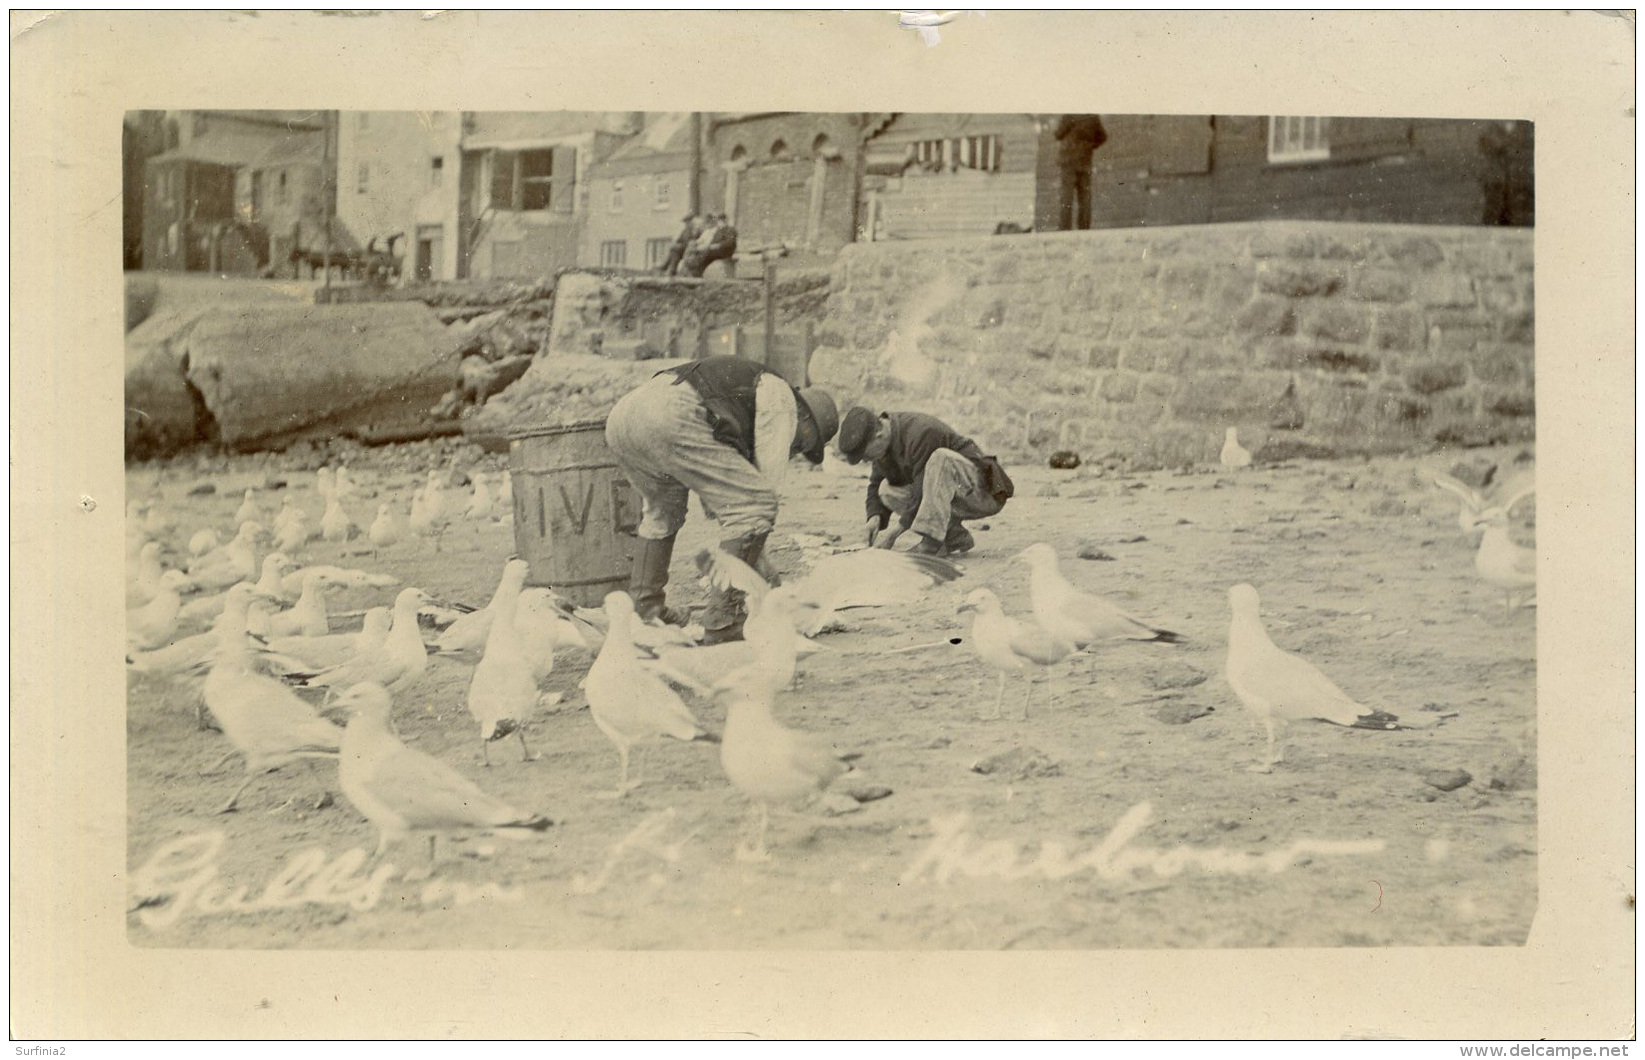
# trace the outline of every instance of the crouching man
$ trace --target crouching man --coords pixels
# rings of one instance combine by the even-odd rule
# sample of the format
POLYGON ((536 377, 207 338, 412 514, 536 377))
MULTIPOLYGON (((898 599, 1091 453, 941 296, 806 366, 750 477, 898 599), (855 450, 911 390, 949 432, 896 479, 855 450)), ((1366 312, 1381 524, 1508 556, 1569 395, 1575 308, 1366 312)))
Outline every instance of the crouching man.
POLYGON ((997 514, 1015 490, 996 458, 983 454, 976 444, 936 418, 919 412, 888 412, 877 415, 860 406, 849 409, 840 426, 839 451, 848 462, 873 461, 867 493, 865 543, 889 550, 905 530, 913 529, 920 538, 911 551, 924 554, 955 555, 971 550, 975 541, 962 522, 997 514), (893 512, 899 517, 897 526, 888 526, 893 512))
MULTIPOLYGON (((666 606, 665 592, 676 535, 687 517, 688 492, 696 492, 703 508, 722 528, 721 548, 754 567, 758 564, 779 508, 778 489, 789 458, 799 452, 815 465, 822 460, 825 445, 836 433, 839 418, 832 398, 820 389, 798 390, 759 364, 732 357, 709 357, 664 370, 619 400, 607 418, 606 441, 623 473, 642 498, 643 512, 629 591, 642 618, 684 625, 685 615, 666 606)), ((745 611, 740 591, 716 591, 699 618, 710 644, 740 638, 745 611)))

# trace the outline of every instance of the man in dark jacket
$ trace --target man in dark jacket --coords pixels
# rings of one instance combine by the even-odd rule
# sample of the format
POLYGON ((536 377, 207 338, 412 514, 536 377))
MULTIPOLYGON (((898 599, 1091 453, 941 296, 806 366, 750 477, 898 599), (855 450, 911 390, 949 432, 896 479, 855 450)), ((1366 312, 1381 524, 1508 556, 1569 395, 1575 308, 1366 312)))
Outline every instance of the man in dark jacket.
POLYGON ((1059 143, 1059 163, 1061 172, 1060 224, 1061 230, 1089 229, 1091 214, 1091 176, 1093 151, 1106 141, 1107 135, 1099 115, 1086 114, 1063 114, 1053 132, 1059 143))
POLYGON ((959 554, 970 550, 975 542, 961 522, 998 514, 1010 494, 1010 484, 996 463, 973 442, 933 416, 916 412, 887 412, 877 415, 858 405, 847 412, 840 426, 839 452, 849 462, 873 461, 866 501, 865 543, 881 548, 891 548, 902 533, 911 528, 921 538, 911 551, 926 554, 959 554), (899 515, 897 527, 888 527, 892 513, 899 515))
MULTIPOLYGON (((820 389, 798 390, 758 363, 733 357, 709 357, 664 370, 619 400, 608 417, 605 437, 619 467, 644 501, 629 592, 642 619, 684 624, 686 616, 665 606, 665 592, 675 539, 687 515, 688 492, 696 492, 705 512, 720 523, 725 538, 719 546, 752 567, 758 565, 778 510, 778 488, 790 457, 800 453, 817 465, 839 424, 833 399, 820 389)), ((700 618, 710 643, 740 638, 744 614, 742 592, 716 590, 700 618)))
POLYGON ((681 270, 682 274, 694 277, 701 277, 709 264, 731 257, 735 253, 737 245, 737 232, 724 214, 716 214, 711 217, 705 230, 687 251, 681 270))
POLYGON ((671 246, 669 254, 660 268, 662 275, 674 275, 694 241, 701 235, 705 223, 704 218, 696 214, 688 214, 683 220, 683 228, 671 246))

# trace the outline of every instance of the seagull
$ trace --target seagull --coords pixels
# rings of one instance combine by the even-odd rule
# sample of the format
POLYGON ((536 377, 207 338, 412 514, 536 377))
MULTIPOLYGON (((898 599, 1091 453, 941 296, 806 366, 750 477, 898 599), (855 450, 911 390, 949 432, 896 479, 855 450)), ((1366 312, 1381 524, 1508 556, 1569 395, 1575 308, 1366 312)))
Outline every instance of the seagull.
POLYGON ((396 544, 400 537, 400 529, 393 516, 391 506, 385 502, 379 505, 377 515, 369 530, 369 536, 375 548, 379 550, 396 544))
POLYGON ((1001 717, 1007 674, 1029 671, 1029 680, 1023 704, 1023 720, 1027 719, 1034 681, 1030 666, 1044 667, 1054 664, 1074 652, 1074 645, 1051 634, 1038 624, 1006 615, 995 595, 987 588, 979 588, 967 596, 957 613, 970 612, 975 613, 970 644, 979 658, 999 671, 999 690, 993 717, 1001 717))
MULTIPOLYGON (((261 575, 256 584, 259 592, 279 602, 285 602, 289 597, 283 592, 282 579, 296 569, 295 563, 282 553, 274 552, 264 558, 261 575)), ((182 608, 181 617, 186 620, 193 620, 217 615, 221 612, 228 595, 226 590, 221 593, 196 598, 182 608)))
POLYGON ((509 565, 515 562, 523 562, 511 557, 505 564, 504 572, 490 600, 484 607, 460 616, 445 629, 434 643, 441 652, 479 651, 485 647, 500 598, 508 591, 509 581, 508 571, 509 565))
POLYGON ((435 860, 438 834, 498 830, 499 836, 515 831, 543 832, 553 824, 546 816, 528 816, 485 792, 438 759, 408 747, 393 735, 389 724, 391 700, 388 691, 378 684, 360 683, 345 690, 337 705, 352 712, 341 742, 340 785, 349 802, 379 830, 379 842, 373 857, 381 857, 393 844, 416 832, 429 833, 430 868, 435 860))
POLYGON ((305 687, 340 690, 362 682, 372 682, 393 689, 407 687, 423 676, 427 667, 427 653, 418 627, 417 609, 424 604, 434 602, 428 594, 417 588, 405 588, 396 597, 390 631, 381 645, 359 653, 342 663, 301 679, 305 687))
POLYGON ((620 771, 616 789, 599 797, 620 798, 641 784, 629 778, 630 753, 633 745, 664 735, 687 742, 708 736, 679 696, 643 664, 629 631, 636 619, 631 598, 625 592, 612 592, 604 598, 608 627, 605 640, 585 679, 584 688, 594 722, 618 750, 620 771))
MULTIPOLYGON (((514 622, 529 564, 519 558, 511 558, 506 564, 501 582, 489 608, 492 616, 483 655, 475 670, 467 698, 468 709, 479 724, 483 764, 489 768, 489 743, 512 734, 518 736, 524 760, 533 760, 524 736, 524 723, 538 700, 537 670, 529 658, 514 622)), ((547 668, 552 669, 551 648, 547 668)))
POLYGON ((257 576, 256 553, 256 542, 268 534, 256 520, 241 523, 235 538, 225 545, 190 562, 187 568, 189 575, 197 586, 207 590, 222 589, 240 581, 252 580, 257 576))
POLYGON ((1228 590, 1232 614, 1225 674, 1238 698, 1265 726, 1268 738, 1267 762, 1248 769, 1265 774, 1284 760, 1284 738, 1288 724, 1293 720, 1320 719, 1340 726, 1383 730, 1415 727, 1409 724, 1397 724, 1398 716, 1364 707, 1352 699, 1314 666, 1298 656, 1282 651, 1270 640, 1260 618, 1258 593, 1250 584, 1240 584, 1228 590), (1276 735, 1279 752, 1276 758, 1276 735))
POLYGON ((344 568, 333 565, 318 565, 299 568, 283 577, 280 594, 284 600, 295 598, 301 591, 304 578, 311 573, 322 573, 330 584, 350 588, 391 588, 399 583, 399 579, 387 574, 375 574, 360 569, 344 568))
POLYGON ((316 471, 316 489, 320 496, 328 501, 335 495, 334 473, 329 466, 323 466, 316 471))
POLYGON ((927 555, 871 549, 836 554, 819 560, 803 578, 787 581, 775 590, 753 568, 725 552, 704 550, 697 555, 697 565, 705 580, 714 588, 744 591, 751 621, 770 596, 780 594, 789 600, 795 628, 807 636, 814 636, 836 620, 837 613, 845 609, 909 604, 917 600, 928 587, 957 579, 963 572, 950 561, 927 555))
POLYGON ((294 553, 316 536, 307 523, 305 515, 298 508, 293 518, 289 519, 275 531, 274 546, 282 552, 294 553))
POLYGON ((1225 439, 1220 454, 1220 461, 1223 466, 1229 468, 1242 468, 1249 467, 1252 463, 1252 454, 1239 443, 1237 435, 1237 427, 1229 426, 1226 430, 1225 439))
POLYGON ((747 861, 770 860, 765 844, 771 805, 789 805, 821 791, 851 768, 849 760, 820 737, 785 727, 774 718, 772 711, 777 684, 765 667, 753 666, 726 677, 717 691, 728 703, 721 749, 721 763, 732 784, 750 798, 756 808, 757 835, 752 843, 740 843, 736 851, 737 859, 747 861))
POLYGON ((701 695, 711 696, 718 683, 730 674, 751 666, 760 666, 779 689, 795 684, 797 659, 824 650, 822 646, 798 634, 792 626, 791 601, 781 594, 772 593, 745 626, 745 639, 710 645, 671 646, 654 649, 658 662, 651 667, 655 672, 701 695))
POLYGON ((243 500, 234 517, 235 525, 258 520, 261 514, 255 499, 255 489, 248 488, 244 492, 243 500))
POLYGON ((302 594, 293 607, 288 610, 274 614, 270 619, 268 635, 272 638, 295 636, 318 637, 329 634, 329 617, 324 595, 327 582, 325 575, 320 572, 310 572, 304 576, 302 594))
POLYGON ((361 630, 357 632, 328 634, 321 636, 287 636, 270 639, 269 648, 273 651, 302 661, 311 669, 320 669, 342 663, 359 653, 373 651, 380 647, 390 631, 391 623, 391 611, 383 606, 366 611, 361 630))
POLYGON ((208 527, 198 531, 191 536, 186 549, 191 556, 202 556, 219 547, 221 543, 218 531, 214 528, 208 527))
POLYGON ((489 521, 493 514, 493 503, 490 493, 485 484, 482 476, 477 473, 474 477, 474 491, 466 510, 465 514, 467 518, 479 521, 489 521))
POLYGON ((346 542, 350 537, 355 525, 342 507, 340 496, 334 493, 328 502, 320 523, 323 539, 332 543, 346 542))
POLYGON ((1069 583, 1059 572, 1055 552, 1047 543, 1036 543, 1016 556, 1030 566, 1030 591, 1034 615, 1040 626, 1055 638, 1072 643, 1078 651, 1094 644, 1116 640, 1144 641, 1175 644, 1184 640, 1179 634, 1153 626, 1094 595, 1081 591, 1069 583))
POLYGON ((413 497, 409 523, 411 530, 422 536, 435 537, 435 550, 439 552, 439 537, 445 530, 447 519, 444 511, 445 501, 439 480, 440 471, 431 469, 428 473, 425 487, 413 497))
POLYGON ((160 560, 161 546, 158 542, 149 541, 142 546, 132 572, 128 577, 126 592, 126 603, 128 610, 143 606, 160 591, 165 570, 160 560))
POLYGON ((1534 589, 1536 581, 1535 550, 1514 543, 1508 533, 1508 509, 1504 507, 1491 507, 1480 513, 1470 528, 1484 531, 1475 559, 1476 572, 1488 584, 1504 592, 1504 615, 1510 614, 1514 608, 1516 591, 1534 589))
POLYGON ((126 623, 128 651, 150 651, 169 643, 174 635, 181 607, 180 587, 188 583, 188 577, 180 571, 171 570, 161 574, 159 591, 145 604, 136 609, 128 610, 126 623))
POLYGON ((498 520, 506 519, 512 510, 514 502, 513 486, 511 472, 504 470, 497 498, 498 520))
POLYGON ((203 686, 205 704, 236 751, 246 757, 246 777, 219 812, 233 812, 240 795, 254 778, 305 757, 336 757, 343 730, 317 715, 309 706, 277 680, 259 674, 253 669, 245 627, 248 607, 258 590, 244 583, 231 590, 217 632, 216 656, 203 686))
POLYGON ((332 495, 339 501, 351 498, 356 492, 353 482, 350 480, 346 464, 339 464, 334 477, 332 495))
POLYGON ((275 517, 272 524, 274 531, 279 533, 285 530, 288 525, 295 523, 300 524, 306 521, 307 516, 292 494, 287 493, 282 500, 282 507, 275 517))
POLYGON ((1471 535, 1481 529, 1481 521, 1487 510, 1496 507, 1506 515, 1522 500, 1535 493, 1534 473, 1523 472, 1512 477, 1494 490, 1480 491, 1468 486, 1453 476, 1436 471, 1429 474, 1435 486, 1446 489, 1456 495, 1460 502, 1458 525, 1463 532, 1471 535))

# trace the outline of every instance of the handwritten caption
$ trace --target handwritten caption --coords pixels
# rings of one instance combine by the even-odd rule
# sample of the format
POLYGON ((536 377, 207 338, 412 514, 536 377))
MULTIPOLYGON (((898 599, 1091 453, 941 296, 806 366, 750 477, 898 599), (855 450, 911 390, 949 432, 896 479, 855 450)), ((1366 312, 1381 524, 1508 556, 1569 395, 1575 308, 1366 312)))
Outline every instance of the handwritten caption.
MULTIPOLYGON (((186 835, 161 846, 133 875, 133 889, 140 903, 136 913, 141 923, 148 928, 166 928, 190 914, 210 916, 252 913, 310 905, 344 906, 357 911, 371 910, 382 900, 389 883, 402 875, 399 867, 387 862, 363 873, 369 857, 363 850, 351 849, 332 859, 319 847, 308 847, 293 853, 255 894, 251 884, 236 884, 219 869, 218 858, 226 839, 224 832, 212 830, 186 835)), ((479 901, 519 902, 524 892, 493 882, 473 884, 430 878, 414 899, 424 907, 460 906, 479 901)))

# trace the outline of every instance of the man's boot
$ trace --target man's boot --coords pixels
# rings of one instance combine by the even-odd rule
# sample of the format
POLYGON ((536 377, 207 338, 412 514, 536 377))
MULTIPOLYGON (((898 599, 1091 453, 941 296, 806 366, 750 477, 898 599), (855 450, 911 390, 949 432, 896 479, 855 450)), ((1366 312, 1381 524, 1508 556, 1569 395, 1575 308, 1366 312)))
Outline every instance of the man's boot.
MULTIPOLYGON (((712 591, 707 607, 698 617, 705 630, 702 644, 713 644, 741 640, 747 615, 744 592, 734 589, 712 591)), ((769 531, 747 534, 721 543, 720 549, 741 560, 751 568, 758 568, 769 531)))
POLYGON ((946 555, 960 555, 970 551, 975 545, 975 541, 970 532, 966 530, 959 519, 951 519, 943 547, 946 555))
POLYGON ((629 593, 634 602, 636 612, 644 621, 660 621, 672 625, 683 626, 687 624, 688 616, 665 606, 666 590, 675 538, 671 536, 660 540, 639 538, 634 556, 629 593))

